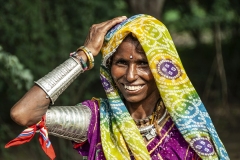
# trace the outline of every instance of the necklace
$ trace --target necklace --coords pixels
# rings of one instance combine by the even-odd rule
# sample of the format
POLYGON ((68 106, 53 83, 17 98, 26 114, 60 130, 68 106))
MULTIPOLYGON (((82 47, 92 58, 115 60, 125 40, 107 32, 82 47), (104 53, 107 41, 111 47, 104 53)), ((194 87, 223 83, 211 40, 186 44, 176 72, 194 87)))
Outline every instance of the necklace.
MULTIPOLYGON (((145 136, 148 141, 155 137, 156 135, 156 130, 153 123, 152 125, 151 123, 151 125, 144 127, 139 128, 140 134, 142 134, 144 138, 145 136)), ((158 124, 160 124, 165 118, 167 114, 167 110, 165 107, 165 111, 162 117, 158 120, 158 124)))
POLYGON ((149 116, 143 119, 132 119, 134 120, 136 125, 141 125, 146 124, 152 120, 153 119, 153 115, 149 115, 149 116))
POLYGON ((142 128, 139 126, 143 125, 145 126, 151 124, 152 124, 153 121, 157 118, 159 118, 158 115, 161 108, 161 103, 160 105, 161 101, 161 98, 159 98, 155 105, 154 112, 150 115, 145 118, 141 119, 133 119, 136 125, 140 127, 138 128, 142 128))

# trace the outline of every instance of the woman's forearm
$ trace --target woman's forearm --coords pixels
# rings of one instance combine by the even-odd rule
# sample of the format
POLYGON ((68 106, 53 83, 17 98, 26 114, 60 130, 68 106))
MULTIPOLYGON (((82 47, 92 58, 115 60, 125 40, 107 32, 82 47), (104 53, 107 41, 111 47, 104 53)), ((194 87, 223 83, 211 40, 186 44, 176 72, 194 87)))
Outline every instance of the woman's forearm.
POLYGON ((35 124, 41 120, 41 118, 46 112, 50 103, 54 105, 54 102, 63 91, 77 78, 79 74, 83 72, 82 66, 78 60, 74 58, 70 58, 67 60, 52 71, 37 81, 34 83, 36 83, 19 101, 15 104, 11 110, 11 117, 14 121, 20 125, 27 126, 29 126, 35 124))
POLYGON ((10 113, 11 117, 14 121, 20 125, 25 126, 29 126, 35 124, 40 121, 42 116, 45 114, 50 103, 50 99, 48 99, 46 98, 46 94, 39 86, 35 85, 13 106, 10 113))

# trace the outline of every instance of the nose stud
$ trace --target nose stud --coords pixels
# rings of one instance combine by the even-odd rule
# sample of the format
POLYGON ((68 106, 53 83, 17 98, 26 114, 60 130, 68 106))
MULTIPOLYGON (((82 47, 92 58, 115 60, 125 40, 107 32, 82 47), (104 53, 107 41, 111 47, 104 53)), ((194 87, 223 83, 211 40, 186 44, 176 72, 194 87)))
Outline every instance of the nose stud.
POLYGON ((130 55, 130 59, 134 58, 132 57, 134 56, 130 55))

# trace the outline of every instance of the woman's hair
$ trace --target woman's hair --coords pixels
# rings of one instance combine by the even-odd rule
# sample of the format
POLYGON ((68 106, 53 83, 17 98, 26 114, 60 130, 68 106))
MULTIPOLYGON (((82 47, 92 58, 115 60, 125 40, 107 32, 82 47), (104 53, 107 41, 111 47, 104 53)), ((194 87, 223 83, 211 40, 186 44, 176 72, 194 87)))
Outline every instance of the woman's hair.
MULTIPOLYGON (((132 43, 135 47, 135 51, 138 53, 144 53, 144 51, 140 43, 133 33, 129 33, 124 39, 123 41, 132 43)), ((107 63, 107 67, 110 68, 111 68, 112 63, 112 59, 114 55, 114 53, 112 56, 108 58, 107 63)))
POLYGON ((135 49, 137 53, 144 53, 144 51, 140 43, 136 37, 133 33, 128 34, 126 37, 125 37, 123 41, 127 42, 125 41, 127 41, 131 43, 135 46, 135 49))

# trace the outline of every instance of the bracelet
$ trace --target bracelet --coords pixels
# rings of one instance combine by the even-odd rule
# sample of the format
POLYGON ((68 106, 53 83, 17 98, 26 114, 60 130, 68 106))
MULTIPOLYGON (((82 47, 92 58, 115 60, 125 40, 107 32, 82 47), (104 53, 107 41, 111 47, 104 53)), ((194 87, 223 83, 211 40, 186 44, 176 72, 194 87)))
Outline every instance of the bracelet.
POLYGON ((80 104, 79 106, 53 106, 48 109, 46 113, 46 121, 45 123, 47 128, 50 135, 53 135, 62 138, 74 141, 75 142, 79 143, 83 142, 87 140, 87 134, 90 123, 91 117, 91 113, 92 115, 90 108, 84 105, 80 104))
POLYGON ((84 71, 82 67, 79 62, 75 59, 71 57, 70 58, 56 68, 51 72, 50 72, 46 75, 37 81, 35 81, 35 85, 36 84, 41 88, 44 90, 47 95, 46 98, 50 98, 52 104, 54 104, 55 101, 64 90, 84 71))
POLYGON ((77 52, 72 52, 71 54, 70 52, 70 57, 73 57, 79 60, 81 65, 82 65, 82 67, 84 71, 89 69, 88 68, 88 67, 86 63, 82 58, 83 57, 77 56, 77 52), (79 57, 80 57, 80 58, 79 59, 79 57))
POLYGON ((88 59, 89 63, 89 65, 88 69, 92 69, 94 66, 94 60, 93 56, 91 52, 87 47, 83 46, 82 46, 78 48, 76 52, 80 51, 80 50, 84 52, 86 55, 88 59))
POLYGON ((81 56, 80 58, 80 63, 81 63, 84 70, 87 70, 88 68, 87 64, 86 63, 82 58, 81 56))

